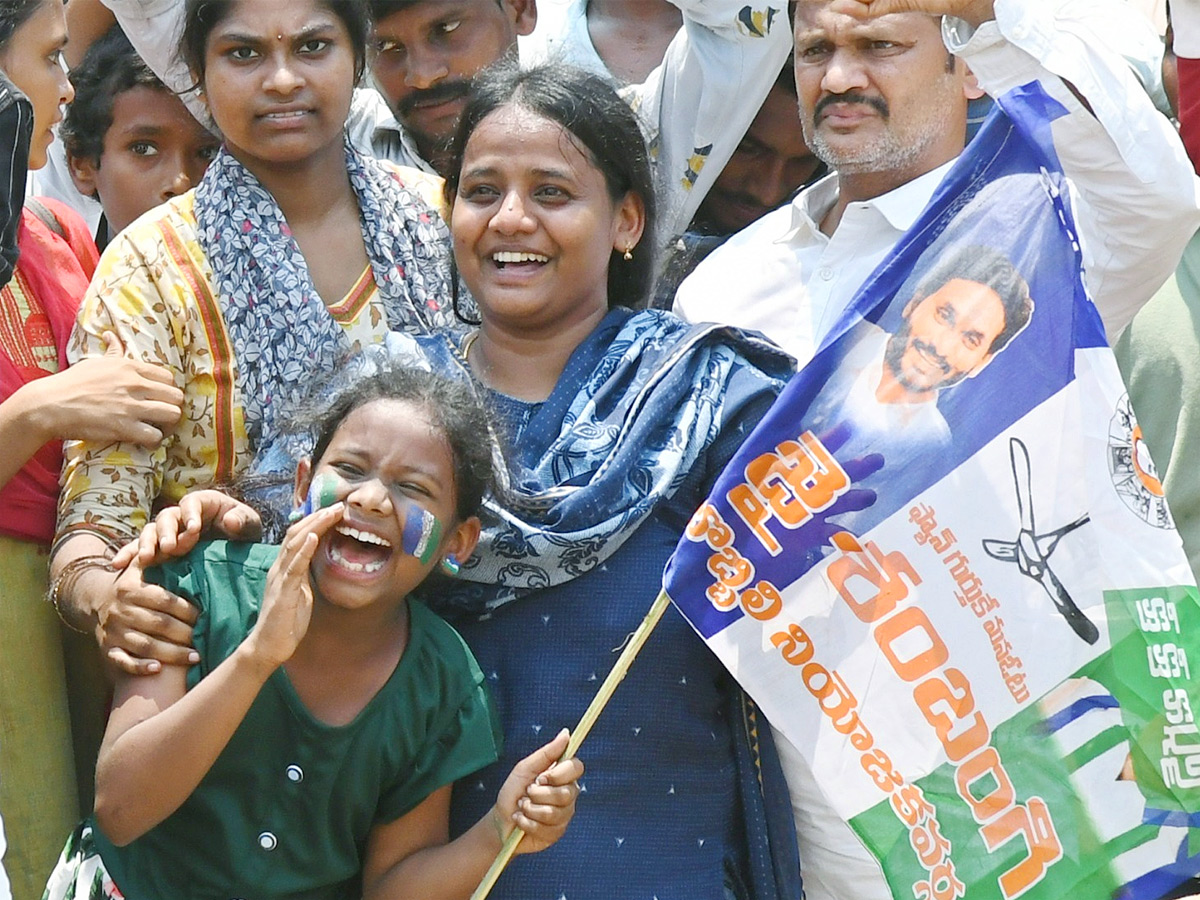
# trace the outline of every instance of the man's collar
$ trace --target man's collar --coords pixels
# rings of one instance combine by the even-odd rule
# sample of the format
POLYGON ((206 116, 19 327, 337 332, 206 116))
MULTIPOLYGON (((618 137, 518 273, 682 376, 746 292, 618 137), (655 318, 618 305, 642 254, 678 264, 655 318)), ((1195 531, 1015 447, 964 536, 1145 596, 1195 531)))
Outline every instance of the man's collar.
POLYGON ((407 164, 431 174, 438 174, 431 164, 422 156, 411 134, 395 116, 393 115, 375 122, 372 134, 372 142, 374 146, 386 145, 389 138, 393 141, 398 141, 405 153, 407 164))
MULTIPOLYGON (((912 226, 955 161, 958 157, 888 192, 860 203, 865 206, 874 207, 897 233, 904 233, 912 226)), ((820 233, 820 223, 838 200, 839 184, 836 172, 832 172, 797 195, 792 204, 792 227, 780 238, 781 242, 789 241, 802 234, 813 236, 820 233)))
POLYGON ((838 193, 838 181, 836 172, 831 172, 802 191, 792 200, 792 219, 791 226, 776 242, 783 243, 791 241, 800 236, 813 237, 820 234, 819 224, 835 203, 838 193))
POLYGON ((937 187, 956 161, 956 157, 937 168, 869 201, 865 201, 866 205, 872 205, 881 213, 891 226, 901 233, 909 230, 929 201, 937 187))

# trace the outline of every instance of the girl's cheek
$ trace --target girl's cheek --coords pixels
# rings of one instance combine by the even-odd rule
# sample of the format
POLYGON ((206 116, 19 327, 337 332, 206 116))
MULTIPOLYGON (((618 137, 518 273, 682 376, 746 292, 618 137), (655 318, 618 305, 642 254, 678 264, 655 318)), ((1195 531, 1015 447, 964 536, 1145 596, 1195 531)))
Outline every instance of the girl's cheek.
POLYGON ((299 509, 296 518, 302 517, 332 505, 338 500, 342 490, 342 479, 331 470, 322 470, 314 475, 303 506, 299 509))
POLYGON ((443 530, 442 524, 433 513, 413 501, 405 501, 403 508, 402 550, 407 554, 414 557, 424 565, 433 559, 442 540, 443 530))

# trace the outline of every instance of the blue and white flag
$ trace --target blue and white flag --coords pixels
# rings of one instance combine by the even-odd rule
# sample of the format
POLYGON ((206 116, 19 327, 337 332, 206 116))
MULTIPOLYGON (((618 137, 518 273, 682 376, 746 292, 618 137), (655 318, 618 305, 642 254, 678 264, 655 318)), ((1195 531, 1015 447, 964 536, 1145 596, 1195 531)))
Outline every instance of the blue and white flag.
POLYGON ((1200 845, 1190 831, 1200 820, 1200 702, 1189 665, 1200 664, 1200 606, 1192 577, 1094 307, 1084 286, 1066 183, 1049 138, 1049 122, 1065 111, 1035 84, 1010 92, 944 181, 916 224, 869 280, 818 355, 797 376, 721 477, 688 528, 666 573, 667 593, 798 752, 787 773, 800 820, 806 882, 841 897, 891 896, 905 900, 1159 898, 1200 870, 1200 845), (877 862, 858 869, 819 831, 822 810, 846 823, 877 862))

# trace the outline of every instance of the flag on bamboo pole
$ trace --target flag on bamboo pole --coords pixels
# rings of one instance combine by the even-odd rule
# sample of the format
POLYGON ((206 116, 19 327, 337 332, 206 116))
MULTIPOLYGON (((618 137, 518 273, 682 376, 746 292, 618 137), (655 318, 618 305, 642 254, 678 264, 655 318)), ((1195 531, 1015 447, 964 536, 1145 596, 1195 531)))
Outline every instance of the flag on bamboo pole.
POLYGON ((1099 319, 1085 289, 1066 183, 1049 138, 1049 122, 1065 111, 1033 83, 1010 93, 942 183, 926 211, 866 284, 817 356, 797 376, 725 471, 691 522, 666 572, 667 593, 786 738, 785 766, 798 816, 806 888, 820 896, 983 899, 1160 898, 1200 870, 1200 700, 1189 666, 1200 663, 1198 594, 1099 319), (869 851, 859 866, 844 857, 848 841, 869 851))

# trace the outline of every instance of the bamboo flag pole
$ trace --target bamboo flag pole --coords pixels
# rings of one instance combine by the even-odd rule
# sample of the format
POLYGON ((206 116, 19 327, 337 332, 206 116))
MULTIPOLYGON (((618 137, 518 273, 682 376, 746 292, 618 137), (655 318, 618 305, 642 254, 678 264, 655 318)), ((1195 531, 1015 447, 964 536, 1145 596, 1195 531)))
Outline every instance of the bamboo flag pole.
MULTIPOLYGON (((629 669, 645 642, 658 624, 670 601, 664 589, 659 594, 641 623, 631 636, 629 641, 569 738, 568 745, 560 759, 568 759, 574 756, 629 669)), ((479 885, 470 900, 485 900, 526 834, 518 828, 514 828, 479 885)))

